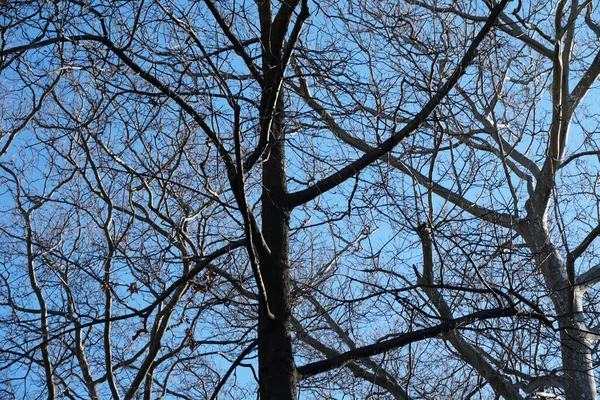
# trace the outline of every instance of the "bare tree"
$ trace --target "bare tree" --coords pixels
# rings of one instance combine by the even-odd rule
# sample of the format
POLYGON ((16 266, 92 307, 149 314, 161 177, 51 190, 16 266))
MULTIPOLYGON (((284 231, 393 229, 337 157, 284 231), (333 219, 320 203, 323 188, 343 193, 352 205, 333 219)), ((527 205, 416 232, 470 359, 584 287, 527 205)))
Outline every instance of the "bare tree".
MULTIPOLYGON (((426 297, 424 306, 443 319, 455 318, 456 309, 481 307, 483 301, 503 303, 513 295, 546 318, 544 325, 504 326, 500 323, 488 333, 471 336, 454 333, 445 337, 455 353, 476 375, 475 388, 481 378, 500 396, 519 399, 524 394, 579 399, 597 397, 595 347, 597 342, 595 285, 599 279, 594 241, 599 232, 597 197, 593 161, 597 159, 598 148, 593 135, 598 126, 593 101, 585 103, 600 72, 597 25, 591 2, 519 3, 509 12, 502 12, 493 38, 478 50, 477 68, 465 75, 454 92, 412 138, 382 160, 387 166, 382 171, 386 194, 376 198, 373 209, 390 218, 404 230, 411 227, 418 232, 423 248, 423 270, 415 272, 426 297), (390 190, 392 178, 403 181, 390 190)), ((372 13, 368 4, 357 3, 357 14, 369 18, 344 18, 348 35, 353 35, 360 53, 371 74, 361 81, 345 87, 325 73, 297 79, 290 86, 339 140, 366 154, 378 145, 378 139, 404 122, 406 112, 415 109, 395 99, 415 99, 415 92, 434 93, 452 70, 452 58, 464 39, 459 28, 486 18, 475 3, 445 5, 410 1, 423 12, 421 23, 415 22, 415 8, 406 5, 404 11, 383 6, 372 13), (398 90, 398 81, 407 82, 406 91, 398 90), (389 50, 380 51, 384 42, 389 50)), ((298 58, 297 72, 329 68, 308 55, 298 58)), ((406 281, 406 275, 399 276, 395 267, 377 268, 406 281)), ((359 76, 358 69, 350 60, 345 68, 359 76)), ((344 71, 344 79, 358 79, 344 71)))
POLYGON ((3 91, 0 155, 2 258, 0 390, 8 398, 240 398, 295 399, 299 392, 311 397, 390 398, 596 398, 597 289, 600 274, 595 238, 600 233, 597 182, 597 118, 592 92, 600 71, 600 32, 591 2, 467 2, 310 2, 160 1, 94 2, 68 1, 2 3, 0 81, 3 91))

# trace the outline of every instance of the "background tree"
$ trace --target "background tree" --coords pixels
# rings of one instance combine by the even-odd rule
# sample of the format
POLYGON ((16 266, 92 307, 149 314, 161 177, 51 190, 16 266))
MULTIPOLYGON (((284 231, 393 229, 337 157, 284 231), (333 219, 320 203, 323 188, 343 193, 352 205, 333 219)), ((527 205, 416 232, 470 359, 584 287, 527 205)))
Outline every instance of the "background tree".
POLYGON ((596 167, 598 118, 592 92, 600 70, 599 30, 591 2, 464 2, 230 2, 162 1, 88 2, 3 2, 0 61, 3 98, 0 154, 2 258, 0 389, 5 397, 92 398, 243 398, 294 399, 298 392, 313 398, 512 398, 559 397, 578 399, 596 398, 597 284, 600 279, 595 239, 600 234, 596 167))

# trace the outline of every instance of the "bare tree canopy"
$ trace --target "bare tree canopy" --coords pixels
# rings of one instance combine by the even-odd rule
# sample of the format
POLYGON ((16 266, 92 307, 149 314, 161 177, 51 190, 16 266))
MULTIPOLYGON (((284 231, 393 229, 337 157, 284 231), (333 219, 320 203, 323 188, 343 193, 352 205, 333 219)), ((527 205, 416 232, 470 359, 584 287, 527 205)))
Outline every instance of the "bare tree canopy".
POLYGON ((592 1, 429 0, 255 1, 130 0, 126 1, 42 0, 0 2, 0 398, 5 399, 333 399, 594 399, 598 398, 600 315, 600 189, 600 13, 592 1))

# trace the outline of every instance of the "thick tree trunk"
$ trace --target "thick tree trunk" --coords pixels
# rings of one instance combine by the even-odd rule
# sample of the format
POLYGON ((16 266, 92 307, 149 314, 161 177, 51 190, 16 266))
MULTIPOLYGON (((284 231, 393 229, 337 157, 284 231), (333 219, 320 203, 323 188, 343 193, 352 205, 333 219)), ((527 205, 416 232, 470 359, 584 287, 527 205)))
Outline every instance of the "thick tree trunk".
POLYGON ((278 206, 275 199, 286 190, 286 177, 285 154, 281 107, 279 108, 272 127, 272 132, 275 137, 275 142, 271 147, 267 159, 263 164, 262 227, 264 238, 271 251, 270 257, 263 255, 260 261, 260 270, 263 278, 270 309, 275 318, 271 319, 266 313, 265 307, 261 304, 259 316, 258 335, 258 351, 261 400, 275 399, 280 400, 292 400, 296 398, 296 375, 291 342, 291 311, 289 247, 289 222, 290 212, 278 206))
POLYGON ((563 363, 563 375, 565 382, 565 400, 593 400, 597 399, 596 386, 592 361, 592 355, 591 346, 589 340, 583 332, 578 328, 577 324, 571 324, 571 327, 562 327, 567 324, 560 324, 561 328, 561 348, 563 363))
POLYGON ((565 400, 590 400, 597 399, 596 386, 593 369, 591 340, 584 322, 580 319, 583 313, 581 294, 575 294, 572 311, 570 307, 570 286, 565 263, 556 247, 552 244, 544 217, 539 220, 531 219, 522 225, 519 230, 535 257, 536 264, 541 272, 551 297, 558 320, 562 361, 562 376, 565 388, 565 400))

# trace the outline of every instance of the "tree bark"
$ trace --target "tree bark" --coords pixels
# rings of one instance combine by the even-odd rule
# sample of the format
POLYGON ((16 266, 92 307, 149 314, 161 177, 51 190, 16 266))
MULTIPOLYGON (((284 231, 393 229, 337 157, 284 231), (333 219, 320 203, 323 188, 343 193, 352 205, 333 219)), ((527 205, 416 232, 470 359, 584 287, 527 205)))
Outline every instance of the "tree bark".
POLYGON ((573 302, 569 301, 571 287, 569 280, 565 263, 556 247, 552 244, 545 216, 539 217, 531 213, 529 217, 517 227, 517 231, 522 235, 535 258, 535 262, 542 274, 551 297, 557 316, 557 320, 560 331, 560 339, 565 395, 565 400, 592 400, 597 398, 597 394, 592 359, 592 339, 582 318, 583 312, 581 294, 576 294, 573 302))
POLYGON ((272 126, 273 143, 263 165, 262 222, 262 229, 265 241, 270 250, 270 255, 264 254, 260 255, 260 269, 264 282, 270 309, 275 318, 268 317, 261 297, 258 328, 258 350, 260 385, 260 399, 265 400, 271 399, 286 400, 296 399, 296 374, 291 342, 291 298, 290 291, 291 285, 289 255, 289 231, 290 211, 279 206, 276 201, 286 191, 286 173, 284 139, 284 130, 281 111, 282 103, 280 99, 272 126))

